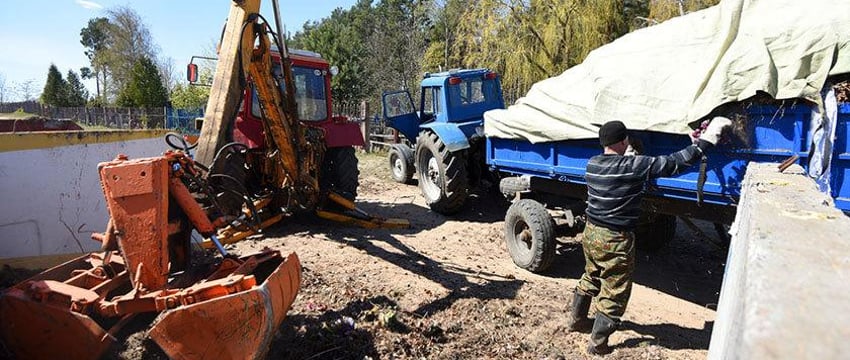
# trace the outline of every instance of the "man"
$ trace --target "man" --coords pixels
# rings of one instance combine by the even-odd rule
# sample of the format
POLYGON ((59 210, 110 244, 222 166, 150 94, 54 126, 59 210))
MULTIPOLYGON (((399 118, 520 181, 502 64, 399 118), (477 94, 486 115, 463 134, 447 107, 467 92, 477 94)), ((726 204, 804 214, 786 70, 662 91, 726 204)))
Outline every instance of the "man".
POLYGON ((593 157, 589 160, 586 171, 588 194, 586 214, 587 220, 582 242, 586 262, 585 271, 575 290, 568 325, 570 332, 591 327, 591 320, 587 318, 592 297, 596 297, 596 316, 593 322, 588 351, 591 355, 609 353, 608 338, 616 329, 628 303, 632 285, 631 276, 635 265, 634 233, 641 211, 640 206, 644 183, 650 179, 674 175, 688 168, 701 159, 704 153, 716 144, 723 130, 732 123, 728 118, 715 117, 695 143, 671 155, 654 157, 650 156, 624 156, 629 146, 629 139, 625 125, 619 121, 606 122, 599 130, 599 139, 605 153, 593 157))

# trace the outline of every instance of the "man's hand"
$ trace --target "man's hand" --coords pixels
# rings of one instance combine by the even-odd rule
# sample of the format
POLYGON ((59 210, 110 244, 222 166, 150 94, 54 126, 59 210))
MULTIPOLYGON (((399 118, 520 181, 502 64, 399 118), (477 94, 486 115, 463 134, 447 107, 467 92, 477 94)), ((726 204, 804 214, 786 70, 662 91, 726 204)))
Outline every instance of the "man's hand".
POLYGON ((708 142, 713 145, 716 145, 719 140, 724 129, 731 126, 732 122, 729 118, 718 116, 713 118, 707 127, 705 131, 701 134, 700 139, 708 142))

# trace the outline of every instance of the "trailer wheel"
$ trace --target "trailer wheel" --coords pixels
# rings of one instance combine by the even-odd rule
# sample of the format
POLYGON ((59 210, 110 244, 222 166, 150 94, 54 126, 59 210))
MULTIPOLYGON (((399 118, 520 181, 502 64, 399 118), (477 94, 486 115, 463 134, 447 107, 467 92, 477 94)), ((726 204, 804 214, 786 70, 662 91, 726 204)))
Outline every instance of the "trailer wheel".
POLYGON ((412 151, 405 145, 395 145, 390 148, 388 157, 391 175, 394 181, 404 184, 410 183, 413 177, 414 170, 413 155, 412 151))
POLYGON ((432 210, 442 214, 449 215, 460 211, 468 195, 468 181, 465 151, 450 152, 442 141, 435 133, 428 131, 423 131, 417 139, 416 152, 417 168, 419 179, 419 187, 426 200, 426 202, 432 210))
POLYGON ((508 210, 505 219, 505 238, 508 251, 514 263, 519 267, 535 273, 541 272, 548 268, 554 259, 556 242, 555 235, 555 224, 552 218, 541 203, 530 199, 522 199, 512 204, 508 210))
POLYGON ((675 237, 677 222, 676 216, 653 213, 645 213, 641 222, 638 226, 635 232, 635 237, 636 247, 641 250, 650 251, 656 251, 663 247, 675 237))
POLYGON ((323 175, 321 178, 321 185, 323 189, 330 190, 335 192, 348 200, 355 201, 357 194, 357 189, 359 185, 359 176, 358 161, 353 147, 349 146, 347 147, 329 148, 325 154, 323 170, 323 175))

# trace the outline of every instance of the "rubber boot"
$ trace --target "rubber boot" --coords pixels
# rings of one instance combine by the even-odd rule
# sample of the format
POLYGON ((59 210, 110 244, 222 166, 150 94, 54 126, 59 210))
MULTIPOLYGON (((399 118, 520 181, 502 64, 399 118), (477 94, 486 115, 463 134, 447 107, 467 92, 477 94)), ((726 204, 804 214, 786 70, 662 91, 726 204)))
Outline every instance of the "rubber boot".
POLYGON ((576 289, 573 296, 570 312, 567 323, 568 330, 571 332, 580 331, 588 331, 592 325, 592 320, 587 317, 591 303, 592 297, 576 289))
POLYGON ((608 342, 609 336, 617 329, 617 322, 603 314, 597 312, 590 337, 590 341, 588 345, 587 352, 592 355, 603 355, 611 352, 608 342))

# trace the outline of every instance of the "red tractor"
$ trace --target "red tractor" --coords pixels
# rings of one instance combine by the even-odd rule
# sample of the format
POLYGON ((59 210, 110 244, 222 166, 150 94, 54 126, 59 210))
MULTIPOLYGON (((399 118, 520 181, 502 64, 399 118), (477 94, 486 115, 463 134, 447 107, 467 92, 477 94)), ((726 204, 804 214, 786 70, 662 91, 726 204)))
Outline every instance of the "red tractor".
MULTIPOLYGON (((324 157, 320 179, 322 189, 331 190, 352 201, 356 198, 358 183, 358 160, 355 155, 354 146, 364 146, 364 138, 358 123, 350 121, 347 117, 333 114, 331 91, 331 79, 337 72, 337 68, 332 66, 317 53, 303 50, 289 49, 296 101, 298 120, 307 126, 323 128, 327 150, 324 157)), ((262 109, 253 82, 249 79, 236 117, 232 127, 230 141, 242 143, 252 150, 264 149, 266 137, 263 131, 262 109)), ((280 73, 280 55, 276 48, 272 46, 273 72, 275 77, 279 79, 284 78, 280 73)), ((187 73, 190 83, 196 83, 198 79, 197 64, 190 63, 187 73)), ((285 93, 285 84, 280 80, 281 91, 285 93)))

